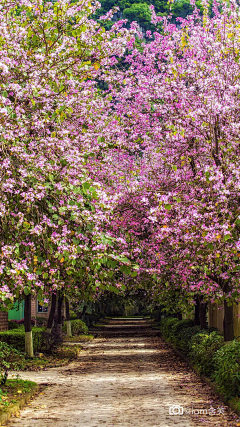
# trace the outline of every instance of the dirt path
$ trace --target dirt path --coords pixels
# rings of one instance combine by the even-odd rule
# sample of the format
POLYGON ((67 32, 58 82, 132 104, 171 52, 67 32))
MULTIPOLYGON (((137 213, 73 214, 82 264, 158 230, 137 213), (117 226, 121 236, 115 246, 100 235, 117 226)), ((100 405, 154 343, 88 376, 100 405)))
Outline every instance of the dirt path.
POLYGON ((98 336, 95 340, 84 345, 84 349, 77 360, 65 368, 53 368, 47 371, 35 372, 23 372, 19 377, 50 385, 41 393, 21 412, 19 417, 12 418, 9 425, 13 427, 43 427, 47 426, 66 427, 168 427, 225 426, 232 427, 237 425, 237 418, 211 392, 207 386, 202 384, 196 376, 168 347, 149 326, 145 321, 135 320, 128 321, 112 320, 103 330, 99 330, 98 336), (182 415, 170 414, 169 409, 173 412, 183 411, 182 415), (214 410, 224 412, 220 415, 214 414, 214 410))

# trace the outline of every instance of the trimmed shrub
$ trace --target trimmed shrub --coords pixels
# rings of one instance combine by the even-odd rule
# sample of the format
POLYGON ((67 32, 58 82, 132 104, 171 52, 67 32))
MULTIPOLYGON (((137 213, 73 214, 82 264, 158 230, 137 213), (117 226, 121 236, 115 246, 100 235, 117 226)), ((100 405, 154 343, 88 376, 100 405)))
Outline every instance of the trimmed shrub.
POLYGON ((160 325, 160 329, 162 333, 165 338, 170 338, 171 332, 172 334, 172 329, 174 325, 179 323, 179 320, 176 318, 169 317, 161 320, 160 325))
POLYGON ((178 322, 174 324, 172 328, 171 333, 173 337, 177 337, 181 330, 185 328, 192 327, 194 326, 194 321, 192 320, 186 319, 182 319, 184 320, 178 320, 178 322))
POLYGON ((8 330, 18 329, 19 327, 19 326, 16 320, 9 320, 8 323, 8 330))
POLYGON ((0 369, 4 369, 4 370, 8 369, 17 370, 23 368, 25 360, 23 355, 17 350, 11 346, 4 342, 0 342, 0 369))
MULTIPOLYGON (((87 334, 88 330, 88 328, 85 323, 82 320, 78 319, 74 319, 76 320, 71 320, 71 325, 72 335, 76 335, 87 334)), ((63 328, 63 330, 66 334, 66 322, 65 321, 63 328)))
POLYGON ((199 333, 200 331, 200 326, 187 326, 189 327, 184 327, 177 332, 177 334, 175 331, 174 339, 174 343, 179 350, 186 354, 188 354, 190 350, 190 344, 192 337, 199 333))
POLYGON ((213 359, 215 371, 213 377, 217 385, 220 392, 224 394, 226 398, 235 397, 240 397, 240 343, 235 340, 222 346, 215 354, 213 359))
POLYGON ((57 327, 53 327, 51 333, 50 333, 45 330, 42 334, 43 342, 40 349, 43 353, 51 354, 54 353, 57 348, 58 347, 62 345, 63 341, 62 331, 56 326, 57 327))
POLYGON ((74 335, 87 334, 88 332, 88 328, 86 324, 82 321, 80 319, 76 319, 71 322, 72 334, 74 335))
MULTIPOLYGON (((17 329, 12 329, 14 330, 0 332, 0 342, 4 342, 18 350, 24 352, 25 350, 25 332, 23 328, 19 328, 17 329)), ((40 328, 34 327, 32 328, 33 338, 33 343, 34 351, 40 351, 43 344, 43 336, 42 334, 45 329, 46 328, 40 328)))
POLYGON ((224 339, 220 332, 216 331, 211 332, 207 331, 202 331, 192 337, 189 345, 190 351, 189 355, 192 361, 196 364, 198 368, 200 373, 208 376, 212 376, 214 371, 214 365, 213 358, 215 354, 224 344, 224 339))

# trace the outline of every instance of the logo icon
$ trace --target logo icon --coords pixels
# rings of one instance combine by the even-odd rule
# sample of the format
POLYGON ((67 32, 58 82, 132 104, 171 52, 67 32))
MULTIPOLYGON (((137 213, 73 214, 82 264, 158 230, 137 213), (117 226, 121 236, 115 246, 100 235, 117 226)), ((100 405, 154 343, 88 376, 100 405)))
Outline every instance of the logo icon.
POLYGON ((169 407, 169 414, 172 415, 183 415, 183 407, 179 405, 173 405, 169 407))

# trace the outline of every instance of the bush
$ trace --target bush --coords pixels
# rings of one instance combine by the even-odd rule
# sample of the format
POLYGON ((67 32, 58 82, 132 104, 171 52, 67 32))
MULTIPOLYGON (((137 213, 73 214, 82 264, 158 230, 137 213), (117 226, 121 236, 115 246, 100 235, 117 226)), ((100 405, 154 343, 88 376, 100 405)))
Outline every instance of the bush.
POLYGON ((160 329, 162 333, 165 338, 170 338, 171 333, 174 325, 179 323, 179 320, 176 318, 169 317, 161 320, 160 325, 160 329))
POLYGON ((200 326, 189 326, 181 329, 174 337, 174 342, 177 348, 181 351, 186 354, 188 354, 190 350, 190 344, 192 337, 199 333, 200 331, 200 326))
MULTIPOLYGON (((20 328, 16 329, 12 329, 14 330, 0 332, 0 342, 4 342, 18 350, 24 352, 25 350, 25 333, 24 329, 20 328)), ((46 328, 40 328, 34 327, 32 328, 33 338, 33 343, 34 351, 40 351, 43 345, 43 334, 42 334, 45 329, 46 328)))
MULTIPOLYGON (((88 328, 85 323, 82 320, 78 319, 74 319, 76 320, 71 320, 71 325, 72 335, 76 335, 87 334, 88 330, 88 328)), ((63 327, 63 331, 66 332, 66 322, 65 322, 63 327)))
POLYGON ((47 325, 47 323, 48 319, 44 317, 36 317, 36 326, 39 327, 46 327, 47 325))
MULTIPOLYGON (((24 325, 24 318, 20 320, 17 320, 16 322, 19 326, 24 325)), ((32 318, 31 321, 31 325, 34 326, 35 326, 35 319, 32 318)))
POLYGON ((75 319, 77 320, 72 320, 71 323, 72 335, 74 335, 87 334, 88 330, 88 328, 86 324, 81 320, 79 319, 75 319))
POLYGON ((51 332, 44 331, 42 334, 43 342, 40 349, 43 353, 52 354, 56 349, 58 347, 63 343, 62 331, 56 326, 57 327, 53 327, 51 332))
POLYGON ((76 320, 77 318, 77 314, 75 313, 71 310, 70 311, 70 320, 76 320))
POLYGON ((18 321, 13 320, 9 320, 8 323, 8 330, 18 329, 19 327, 18 323, 16 322, 18 321))
POLYGON ((186 319, 182 319, 184 320, 178 320, 178 322, 174 324, 171 330, 171 334, 173 338, 178 337, 179 333, 185 328, 192 327, 194 326, 194 321, 192 320, 186 319))
POLYGON ((190 351, 190 357, 197 366, 199 370, 200 374, 204 374, 208 376, 213 376, 214 366, 213 358, 215 354, 224 344, 224 339, 220 332, 216 331, 211 332, 207 331, 202 331, 192 337, 189 345, 190 351))
POLYGON ((0 342, 0 369, 5 369, 3 370, 10 369, 15 370, 23 368, 25 360, 23 355, 17 350, 11 346, 4 342, 0 342))
POLYGON ((235 397, 240 397, 240 343, 235 340, 230 343, 223 345, 215 354, 213 360, 215 371, 213 377, 217 385, 220 392, 224 394, 226 398, 235 397))

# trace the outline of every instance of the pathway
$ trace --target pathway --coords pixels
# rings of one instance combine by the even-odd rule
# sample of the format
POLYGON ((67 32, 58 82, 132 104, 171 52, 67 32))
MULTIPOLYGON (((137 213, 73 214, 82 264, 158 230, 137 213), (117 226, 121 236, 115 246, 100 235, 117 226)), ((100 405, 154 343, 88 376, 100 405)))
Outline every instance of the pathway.
POLYGON ((9 426, 14 427, 43 427, 47 426, 66 427, 171 427, 175 426, 184 427, 208 426, 213 427, 234 427, 238 425, 234 414, 225 407, 223 403, 216 398, 207 385, 203 385, 198 378, 174 353, 161 339, 156 331, 152 330, 147 322, 142 320, 111 320, 108 325, 98 331, 98 337, 92 342, 84 343, 84 349, 80 354, 77 360, 66 367, 37 372, 21 372, 20 377, 24 379, 30 379, 40 384, 50 385, 26 406, 21 412, 19 416, 11 419, 9 426), (217 411, 224 414, 217 415, 217 411))

